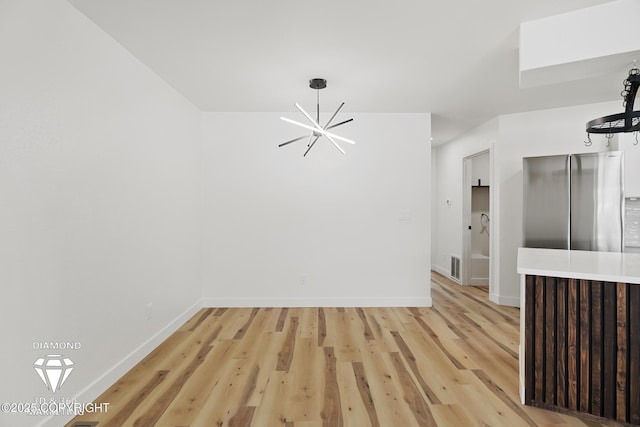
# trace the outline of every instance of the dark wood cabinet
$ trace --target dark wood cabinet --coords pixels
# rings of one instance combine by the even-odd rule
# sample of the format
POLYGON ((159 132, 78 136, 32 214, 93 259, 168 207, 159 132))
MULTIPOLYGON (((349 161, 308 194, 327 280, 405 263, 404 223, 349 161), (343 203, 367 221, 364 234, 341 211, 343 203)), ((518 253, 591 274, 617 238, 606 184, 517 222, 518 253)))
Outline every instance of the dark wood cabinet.
POLYGON ((640 425, 640 284, 608 282, 543 276, 527 275, 525 280, 524 333, 524 399, 526 404, 553 410, 581 415, 587 418, 606 418, 627 425, 640 425))

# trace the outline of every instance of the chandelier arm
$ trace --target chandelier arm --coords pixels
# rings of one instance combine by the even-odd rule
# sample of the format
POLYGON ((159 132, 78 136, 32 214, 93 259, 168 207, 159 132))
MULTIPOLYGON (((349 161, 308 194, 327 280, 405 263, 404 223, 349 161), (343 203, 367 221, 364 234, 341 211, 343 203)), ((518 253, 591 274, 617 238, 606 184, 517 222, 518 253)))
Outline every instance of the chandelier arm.
POLYGON ((323 128, 324 129, 326 130, 330 124, 345 104, 343 101, 341 104, 335 112, 327 122, 323 128))
POLYGON ((321 136, 316 136, 314 140, 309 144, 308 148, 305 152, 303 156, 304 157, 306 157, 307 153, 311 150, 320 137, 321 136))
POLYGON ((307 137, 307 135, 305 135, 300 137, 284 142, 277 147, 282 147, 292 143, 295 142, 296 142, 307 137))
POLYGON ((341 125, 345 124, 354 120, 353 118, 346 120, 336 124, 329 126, 328 126, 323 129, 327 130, 332 129, 341 125))
POLYGON ((317 128, 289 119, 285 117, 281 117, 281 121, 282 120, 287 122, 301 127, 323 135, 329 137, 351 144, 355 144, 355 141, 330 133, 325 130, 321 128, 317 128))
POLYGON ((319 131, 314 127, 285 117, 281 117, 281 120, 285 121, 289 123, 293 124, 308 130, 315 131, 319 131))
POLYGON ((324 131, 323 132, 324 135, 329 137, 329 136, 336 139, 350 144, 355 145, 355 141, 352 140, 347 138, 341 137, 332 133, 331 133, 324 131))
POLYGON ((333 145, 334 145, 344 156, 345 152, 336 142, 332 137, 332 136, 327 133, 324 133, 324 137, 325 135, 333 145))
POLYGON ((322 128, 298 103, 293 104, 307 119, 310 123, 312 123, 315 128, 319 131, 323 130, 322 128))

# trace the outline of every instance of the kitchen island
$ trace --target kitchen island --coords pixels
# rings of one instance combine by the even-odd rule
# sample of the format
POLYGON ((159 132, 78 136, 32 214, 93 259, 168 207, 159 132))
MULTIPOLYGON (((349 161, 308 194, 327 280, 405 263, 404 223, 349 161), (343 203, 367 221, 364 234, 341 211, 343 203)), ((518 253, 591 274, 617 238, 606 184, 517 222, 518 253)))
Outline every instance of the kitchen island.
POLYGON ((607 418, 623 425, 640 425, 640 254, 520 248, 518 254, 518 272, 521 276, 520 378, 521 398, 524 404, 581 416, 595 421, 607 418))

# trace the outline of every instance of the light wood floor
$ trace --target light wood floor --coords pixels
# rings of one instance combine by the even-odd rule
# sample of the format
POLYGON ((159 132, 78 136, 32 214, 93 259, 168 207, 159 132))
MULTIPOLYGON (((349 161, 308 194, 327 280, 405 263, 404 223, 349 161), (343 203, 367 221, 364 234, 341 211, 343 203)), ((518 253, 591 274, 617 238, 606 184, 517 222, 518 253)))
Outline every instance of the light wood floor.
POLYGON ((110 402, 109 413, 77 417, 66 426, 84 425, 88 421, 97 422, 97 427, 142 426, 282 426, 286 427, 341 426, 591 426, 598 425, 567 416, 520 405, 518 395, 518 356, 519 310, 489 303, 486 288, 459 286, 434 272, 432 280, 433 308, 289 308, 203 309, 100 397, 96 402, 110 402))

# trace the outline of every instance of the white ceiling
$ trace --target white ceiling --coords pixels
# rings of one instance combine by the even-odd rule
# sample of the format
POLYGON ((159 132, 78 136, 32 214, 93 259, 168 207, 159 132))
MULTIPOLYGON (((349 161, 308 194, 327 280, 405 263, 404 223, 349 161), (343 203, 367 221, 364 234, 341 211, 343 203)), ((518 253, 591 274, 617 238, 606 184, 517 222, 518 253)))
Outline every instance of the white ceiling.
POLYGON ((303 0, 240 0, 232 1, 198 0, 68 0, 77 8, 203 111, 263 112, 294 111, 293 103, 297 101, 311 111, 315 106, 315 93, 307 86, 310 78, 320 77, 328 80, 328 87, 319 94, 322 110, 333 111, 341 101, 346 101, 344 112, 432 112, 434 143, 441 143, 500 114, 584 103, 618 100, 628 66, 621 68, 619 73, 536 88, 520 89, 518 85, 518 28, 520 23, 611 1, 607 0, 396 0, 392 1, 326 0, 320 3, 303 0))

